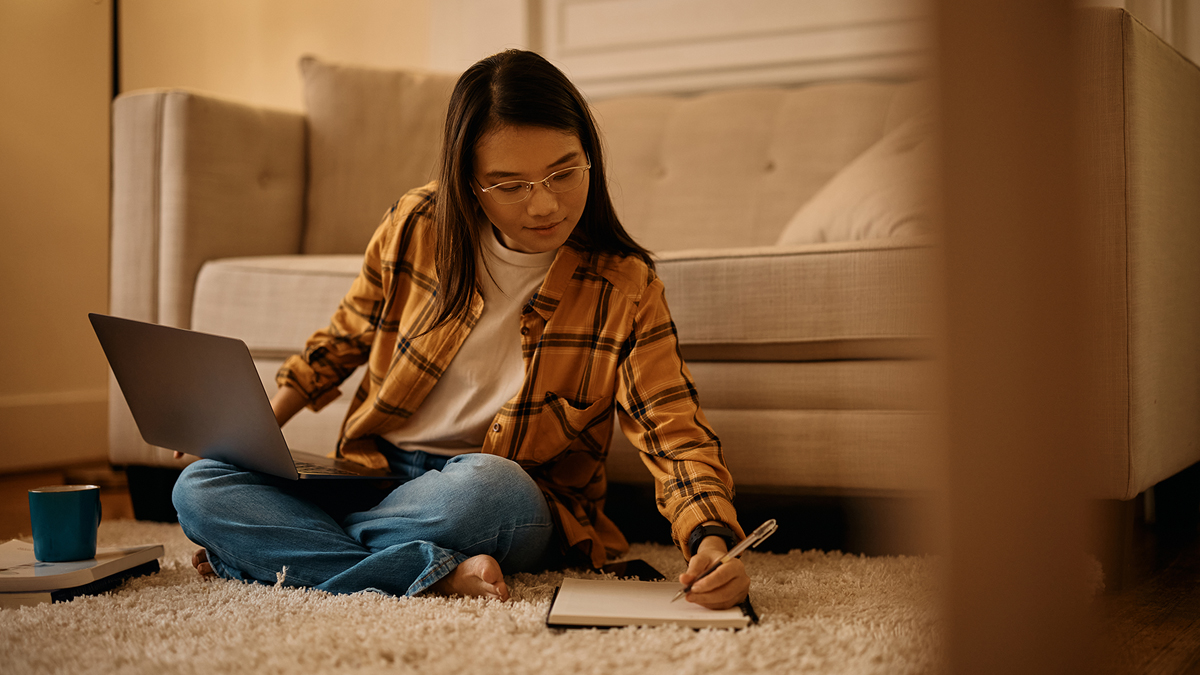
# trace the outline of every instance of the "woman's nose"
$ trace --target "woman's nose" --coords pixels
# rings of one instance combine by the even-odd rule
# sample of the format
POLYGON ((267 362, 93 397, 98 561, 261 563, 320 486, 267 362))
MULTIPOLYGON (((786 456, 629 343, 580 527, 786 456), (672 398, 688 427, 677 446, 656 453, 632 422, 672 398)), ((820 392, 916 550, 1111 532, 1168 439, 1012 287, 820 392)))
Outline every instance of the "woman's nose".
POLYGON ((531 216, 544 216, 555 212, 558 208, 557 199, 557 195, 541 184, 535 184, 532 189, 532 193, 528 201, 528 211, 531 216))

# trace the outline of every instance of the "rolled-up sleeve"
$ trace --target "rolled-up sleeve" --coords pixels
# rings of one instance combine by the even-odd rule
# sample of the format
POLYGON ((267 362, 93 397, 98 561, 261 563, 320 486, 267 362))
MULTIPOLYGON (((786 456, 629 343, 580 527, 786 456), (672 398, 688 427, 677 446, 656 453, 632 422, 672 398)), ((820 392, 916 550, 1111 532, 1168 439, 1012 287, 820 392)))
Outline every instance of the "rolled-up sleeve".
POLYGON ((384 266, 385 252, 389 250, 396 230, 397 211, 393 206, 373 235, 364 257, 363 266, 325 328, 316 331, 307 341, 302 353, 289 357, 277 372, 276 381, 279 386, 289 386, 300 392, 313 410, 319 410, 340 395, 340 386, 369 356, 376 332, 385 313, 384 266))
POLYGON ((671 523, 673 539, 687 558, 691 556, 686 542, 694 528, 706 522, 722 522, 743 537, 732 502, 734 491, 732 478, 725 464, 719 439, 708 423, 700 407, 695 385, 679 352, 677 333, 664 297, 661 280, 653 279, 639 301, 634 322, 632 346, 619 369, 617 393, 618 416, 624 433, 641 453, 641 458, 654 478, 658 509, 671 523))

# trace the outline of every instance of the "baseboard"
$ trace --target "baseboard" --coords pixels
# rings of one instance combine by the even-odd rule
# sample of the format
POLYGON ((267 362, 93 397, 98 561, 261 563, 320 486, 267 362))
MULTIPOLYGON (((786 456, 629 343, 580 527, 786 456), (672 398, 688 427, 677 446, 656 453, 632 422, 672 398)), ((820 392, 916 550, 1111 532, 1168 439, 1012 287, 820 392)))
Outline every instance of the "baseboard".
POLYGON ((0 397, 0 437, 4 442, 4 452, 0 454, 0 473, 27 471, 43 468, 107 460, 107 389, 90 390, 9 396, 0 397))

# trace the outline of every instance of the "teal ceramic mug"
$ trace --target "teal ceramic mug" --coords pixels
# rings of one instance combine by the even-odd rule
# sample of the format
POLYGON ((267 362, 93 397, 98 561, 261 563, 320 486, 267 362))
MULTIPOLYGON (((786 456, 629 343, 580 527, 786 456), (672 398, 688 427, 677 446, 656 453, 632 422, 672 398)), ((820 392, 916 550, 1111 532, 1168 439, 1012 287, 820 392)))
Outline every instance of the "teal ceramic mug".
POLYGON ((34 545, 35 558, 42 562, 60 562, 95 558, 98 526, 101 520, 100 488, 95 485, 42 486, 29 491, 28 495, 34 545))

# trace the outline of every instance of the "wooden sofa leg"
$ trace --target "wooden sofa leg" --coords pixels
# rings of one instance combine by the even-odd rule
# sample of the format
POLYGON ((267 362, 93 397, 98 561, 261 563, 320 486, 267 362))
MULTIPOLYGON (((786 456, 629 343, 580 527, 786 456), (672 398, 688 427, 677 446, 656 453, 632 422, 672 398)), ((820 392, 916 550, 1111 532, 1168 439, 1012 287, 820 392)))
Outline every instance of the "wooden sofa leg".
POLYGON ((1164 562, 1188 547, 1200 537, 1200 464, 1195 464, 1153 486, 1130 501, 1106 500, 1097 503, 1096 516, 1097 522, 1094 550, 1104 569, 1106 592, 1118 592, 1155 573, 1164 562))

